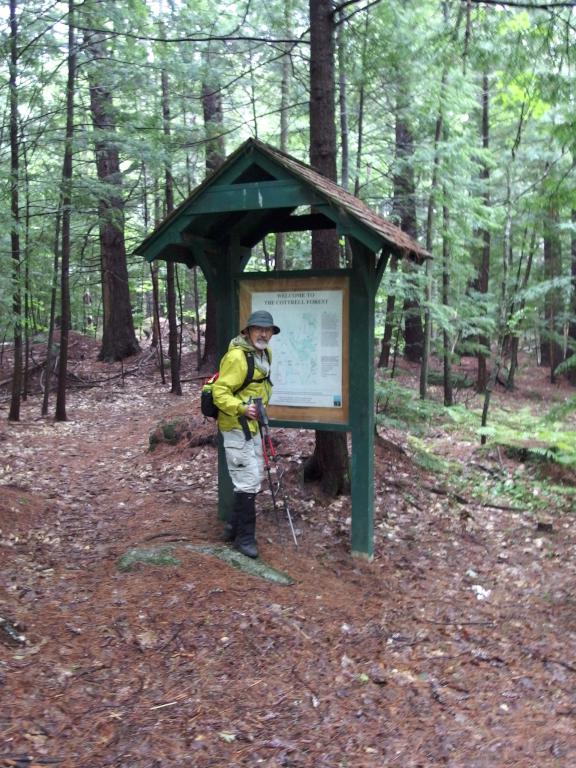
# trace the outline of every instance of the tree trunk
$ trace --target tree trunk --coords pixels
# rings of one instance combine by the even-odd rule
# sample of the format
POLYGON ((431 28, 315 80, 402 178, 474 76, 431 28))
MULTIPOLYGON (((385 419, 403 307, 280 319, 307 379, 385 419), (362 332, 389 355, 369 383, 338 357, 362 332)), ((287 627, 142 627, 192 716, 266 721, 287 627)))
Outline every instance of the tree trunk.
MULTIPOLYGON (((395 123, 396 165, 393 181, 394 196, 393 205, 393 211, 401 229, 417 240, 416 191, 412 162, 414 151, 414 144, 411 130, 402 115, 403 105, 398 103, 396 109, 395 123)), ((424 342, 424 333, 419 302, 414 296, 406 296, 404 300, 404 356, 412 362, 421 362, 424 342)))
POLYGON ((62 178, 62 236, 61 259, 61 316, 59 361, 58 370, 58 385, 55 416, 56 421, 67 421, 66 404, 66 398, 68 347, 70 322, 70 302, 69 279, 71 244, 71 218, 72 196, 73 154, 74 112, 74 90, 76 71, 76 46, 74 21, 75 11, 74 0, 69 0, 68 23, 68 73, 66 93, 66 131, 62 178))
MULTIPOLYGON (((483 294, 487 294, 489 286, 490 257, 491 249, 491 237, 489 229, 485 228, 479 233, 483 242, 477 280, 478 284, 478 291, 483 294)), ((478 362, 476 390, 483 393, 488 383, 487 358, 490 347, 490 339, 480 334, 478 340, 479 344, 487 350, 478 352, 478 362)), ((488 75, 484 73, 482 83, 482 148, 487 151, 489 147, 489 82, 488 75)), ((484 165, 480 173, 481 181, 483 185, 483 202, 486 209, 490 208, 490 194, 488 186, 490 179, 490 171, 488 166, 484 165)))
MULTIPOLYGON (((289 129, 288 116, 290 101, 291 63, 289 54, 292 46, 286 42, 284 55, 281 60, 281 92, 280 115, 280 149, 286 153, 288 147, 289 129)), ((274 265, 276 270, 284 270, 286 267, 286 237, 285 233, 278 233, 275 235, 274 258, 274 265)), ((284 5, 284 32, 287 38, 291 38, 291 33, 292 25, 291 21, 292 5, 291 0, 285 0, 284 5)))
MULTIPOLYGON (((442 286, 442 298, 444 306, 449 306, 450 300, 449 294, 450 282, 450 258, 448 238, 449 222, 449 211, 445 202, 443 208, 443 263, 442 286)), ((444 405, 448 407, 453 405, 453 394, 451 364, 451 341, 449 331, 444 327, 443 336, 444 387, 444 405)))
MULTIPOLYGON (((336 180, 335 82, 334 75, 335 29, 332 4, 330 0, 310 0, 310 41, 311 45, 310 66, 310 161, 313 168, 332 180, 336 180)), ((334 432, 316 431, 314 453, 307 463, 305 474, 306 479, 319 479, 324 492, 332 496, 349 491, 349 467, 346 435, 334 432)), ((337 268, 339 264, 339 250, 338 235, 335 230, 321 230, 312 232, 312 265, 313 269, 337 268)))
MULTIPOLYGON (((162 384, 165 384, 165 366, 163 346, 161 316, 161 302, 160 297, 159 274, 160 269, 157 261, 150 262, 150 273, 152 286, 153 308, 153 315, 152 338, 151 346, 157 348, 162 384)), ((154 226, 157 227, 162 219, 162 209, 160 197, 159 180, 155 177, 153 186, 154 190, 153 205, 154 226)))
MULTIPOLYGON (((219 84, 210 85, 207 80, 202 87, 202 102, 206 141, 205 157, 206 175, 211 174, 221 166, 225 160, 225 145, 223 133, 223 120, 222 99, 219 84)), ((208 68, 210 60, 208 59, 208 68)))
POLYGON ((97 173, 101 191, 99 202, 99 231, 101 262, 103 335, 99 359, 106 361, 122 360, 140 350, 135 333, 130 298, 124 230, 124 203, 122 191, 122 178, 118 147, 111 138, 115 131, 113 100, 109 89, 100 79, 103 73, 97 63, 105 60, 106 55, 103 33, 86 32, 85 45, 92 58, 92 65, 88 76, 92 119, 95 132, 95 148, 97 173))
MULTIPOLYGON (((447 77, 446 68, 442 75, 440 91, 440 104, 435 126, 434 153, 430 195, 428 199, 426 229, 426 248, 428 252, 432 253, 434 214, 440 162, 440 157, 438 149, 443 130, 443 108, 447 77)), ((426 301, 425 316, 423 357, 420 375, 420 399, 426 399, 427 395, 429 361, 431 342, 432 328, 430 304, 432 298, 431 267, 429 260, 426 264, 426 301)))
MULTIPOLYGON (((179 340, 176 304, 175 275, 175 263, 169 259, 166 263, 166 293, 169 333, 169 352, 171 380, 171 393, 182 396, 182 389, 180 379, 180 360, 178 338, 179 340)), ((170 112, 168 78, 167 71, 163 69, 161 75, 162 109, 164 135, 168 141, 171 133, 170 124, 170 112)), ((174 209, 173 175, 168 161, 165 168, 165 194, 166 214, 169 215, 174 209)))
POLYGON ((366 13, 365 20, 365 27, 362 45, 361 62, 361 80, 358 98, 358 116, 357 121, 358 125, 357 138, 356 161, 354 194, 359 197, 363 149, 363 139, 365 95, 365 77, 368 37, 368 29, 369 17, 366 13))
MULTIPOLYGON (((562 293, 556 288, 551 288, 546 293, 544 310, 546 327, 542 334, 541 351, 541 365, 548 365, 550 369, 550 378, 552 384, 556 382, 556 369, 563 360, 561 317, 562 317, 562 293)), ((544 228, 544 271, 546 280, 552 280, 561 276, 561 247, 559 235, 559 216, 558 209, 555 203, 551 202, 548 210, 544 228)))
POLYGON ((175 263, 171 261, 167 261, 166 268, 166 290, 168 317, 169 335, 169 352, 171 379, 171 393, 181 396, 182 391, 180 375, 179 336, 176 303, 176 278, 175 273, 176 267, 175 263))
POLYGON ((163 345, 162 336, 162 330, 160 320, 159 277, 158 279, 159 268, 157 263, 150 263, 150 271, 152 287, 153 303, 153 316, 152 339, 151 346, 158 349, 158 354, 159 366, 162 384, 166 383, 163 345))
MULTIPOLYGON (((222 165, 226 158, 223 131, 223 116, 221 90, 219 84, 213 80, 210 71, 210 53, 207 53, 205 64, 205 77, 202 87, 202 105, 206 140, 205 159, 207 177, 222 165)), ((208 282, 207 286, 206 309, 206 322, 204 346, 204 352, 202 360, 203 366, 211 369, 216 366, 218 353, 217 326, 217 301, 213 287, 208 282)))
MULTIPOLYGON (((488 379, 484 392, 484 399, 481 420, 481 426, 486 427, 488 423, 488 416, 492 393, 499 374, 502 362, 502 340, 499 338, 497 346, 497 353, 493 364, 492 371, 488 379)), ((487 442, 487 438, 484 433, 481 437, 481 444, 483 445, 487 442)))
POLYGON ((339 16, 339 22, 337 37, 339 88, 339 106, 340 128, 341 156, 341 186, 348 191, 349 185, 349 128, 347 94, 346 59, 346 49, 344 32, 345 26, 343 22, 344 16, 344 11, 340 9, 339 16))
POLYGON ((423 330, 420 302, 416 299, 407 297, 404 301, 403 313, 404 315, 404 341, 405 339, 404 354, 405 358, 411 362, 421 362, 424 343, 424 328, 423 330))
MULTIPOLYGON (((391 284, 387 297, 386 311, 384 333, 382 338, 380 355, 378 363, 378 367, 385 368, 389 368, 391 345, 394 328, 394 315, 396 294, 395 296, 395 287, 391 284)), ((392 254, 390 261, 390 269, 391 275, 395 277, 398 266, 398 258, 396 254, 392 254)))
MULTIPOLYGON (((571 363, 576 363, 576 233, 576 209, 572 209, 571 218, 573 226, 571 240, 571 298, 570 305, 571 309, 568 330, 568 351, 567 356, 572 357, 571 363)), ((576 364, 569 368, 567 373, 568 379, 573 386, 576 386, 576 364)))
POLYGON ((427 259, 425 265, 425 301, 424 316, 422 357, 419 384, 420 399, 426 399, 431 343, 431 316, 430 305, 432 297, 431 274, 431 260, 427 259))
POLYGON ((192 270, 192 280, 193 296, 195 316, 195 329, 196 343, 197 347, 196 351, 197 369, 200 370, 202 359, 202 340, 200 320, 200 302, 198 276, 198 267, 194 266, 192 270))
POLYGON ((43 416, 47 415, 48 411, 52 372, 55 322, 58 281, 58 276, 60 256, 60 230, 62 214, 62 201, 60 196, 55 222, 54 247, 54 251, 50 306, 50 312, 48 328, 44 386, 43 400, 41 410, 43 416))
POLYGON ((14 353, 11 398, 10 408, 8 417, 9 421, 19 421, 20 417, 21 392, 22 388, 22 321, 21 314, 22 310, 21 289, 20 247, 19 168, 18 114, 17 70, 18 60, 18 28, 16 12, 16 0, 10 0, 9 12, 10 16, 10 64, 9 87, 10 111, 10 139, 11 173, 10 183, 11 193, 11 245, 12 267, 12 301, 14 330, 13 334, 14 342, 14 353))
MULTIPOLYGON (((31 283, 30 260, 30 208, 31 204, 28 165, 25 143, 23 140, 22 153, 24 167, 23 180, 24 184, 25 196, 24 253, 23 252, 24 266, 24 358, 23 373, 22 396, 23 401, 27 400, 28 395, 29 375, 30 347, 30 334, 33 327, 33 315, 31 309, 31 283)), ((21 134, 23 138, 23 130, 21 134)))
MULTIPOLYGON (((509 390, 513 390, 515 374, 518 366, 518 362, 519 332, 513 329, 512 337, 510 343, 510 361, 506 387, 509 390)), ((529 248, 528 259, 521 286, 523 292, 527 287, 531 272, 534 254, 536 249, 536 232, 534 229, 529 248)), ((523 311, 525 304, 525 298, 522 298, 517 308, 515 302, 511 308, 510 314, 511 318, 517 311, 523 311)), ((515 295, 520 291, 520 272, 522 259, 520 259, 516 284, 515 295)))

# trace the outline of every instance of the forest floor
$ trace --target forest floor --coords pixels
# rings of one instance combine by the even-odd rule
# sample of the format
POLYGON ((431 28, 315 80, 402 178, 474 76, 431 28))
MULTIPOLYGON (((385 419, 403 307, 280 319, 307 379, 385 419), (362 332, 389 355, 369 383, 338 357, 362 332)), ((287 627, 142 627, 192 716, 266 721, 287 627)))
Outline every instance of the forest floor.
MULTIPOLYGON (((144 357, 114 366, 96 362, 96 343, 78 337, 72 349, 74 375, 103 380, 96 386, 70 390, 67 423, 40 417, 40 395, 29 396, 18 424, 7 422, 8 401, 0 402, 0 709, 0 766, 58 765, 64 768, 133 768, 257 766, 304 768, 504 768, 568 768, 576 765, 576 538, 572 486, 552 497, 540 512, 497 491, 521 471, 529 484, 530 468, 437 427, 424 437, 430 449, 451 463, 451 473, 440 476, 417 463, 405 433, 386 431, 376 445, 375 557, 371 563, 349 556, 350 502, 346 496, 332 501, 301 482, 302 461, 313 449, 312 431, 275 429, 276 446, 287 467, 286 479, 301 544, 296 548, 268 511, 259 513, 258 532, 261 560, 293 578, 289 587, 244 572, 201 550, 201 545, 218 544, 216 446, 208 439, 215 428, 197 416, 199 381, 187 381, 183 398, 172 397, 144 357), (190 418, 190 434, 176 445, 162 444, 149 451, 149 436, 160 420, 190 418), (150 548, 164 543, 167 562, 119 569, 120 558, 135 547, 150 548)), ((548 385, 545 371, 525 364, 514 393, 496 392, 495 399, 506 408, 541 407, 569 391, 548 385)), ((417 386, 416 371, 404 366, 401 377, 417 386)), ((262 494, 260 508, 270 507, 270 495, 262 494)))

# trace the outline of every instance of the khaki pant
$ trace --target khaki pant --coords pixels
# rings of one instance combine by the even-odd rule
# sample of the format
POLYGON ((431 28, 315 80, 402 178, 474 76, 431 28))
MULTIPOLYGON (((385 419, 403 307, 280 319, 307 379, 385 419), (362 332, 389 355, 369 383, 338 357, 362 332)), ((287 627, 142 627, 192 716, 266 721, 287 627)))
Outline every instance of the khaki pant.
POLYGON ((259 434, 254 435, 252 440, 247 441, 242 430, 233 430, 222 432, 223 442, 228 470, 235 492, 248 493, 259 493, 264 477, 264 464, 261 439, 259 434))

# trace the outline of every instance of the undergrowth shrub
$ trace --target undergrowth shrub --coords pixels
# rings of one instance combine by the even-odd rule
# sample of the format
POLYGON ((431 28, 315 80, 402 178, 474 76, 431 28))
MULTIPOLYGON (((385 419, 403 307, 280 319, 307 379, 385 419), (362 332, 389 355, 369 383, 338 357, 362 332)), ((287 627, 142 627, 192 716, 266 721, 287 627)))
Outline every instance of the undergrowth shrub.
POLYGON ((376 402, 376 421, 378 425, 404 430, 408 430, 413 433, 423 434, 434 421, 442 421, 444 408, 432 400, 423 400, 412 390, 402 385, 394 379, 388 379, 382 382, 377 382, 375 390, 376 402))
POLYGON ((557 420, 554 407, 549 413, 539 416, 534 415, 526 409, 515 412, 493 411, 490 422, 486 427, 477 429, 478 434, 487 436, 491 443, 499 445, 511 456, 517 456, 524 461, 550 461, 569 468, 576 468, 576 430, 567 427, 566 420, 557 420))
POLYGON ((421 400, 416 392, 391 379, 376 384, 377 424, 386 427, 396 428, 417 436, 423 436, 432 425, 440 425, 445 429, 453 428, 470 436, 487 436, 489 446, 499 446, 511 456, 517 456, 521 461, 552 462, 571 469, 576 469, 576 395, 559 405, 555 405, 546 413, 534 415, 527 407, 516 411, 510 411, 492 407, 489 414, 489 421, 487 427, 481 427, 481 412, 458 404, 449 408, 431 400, 421 400))

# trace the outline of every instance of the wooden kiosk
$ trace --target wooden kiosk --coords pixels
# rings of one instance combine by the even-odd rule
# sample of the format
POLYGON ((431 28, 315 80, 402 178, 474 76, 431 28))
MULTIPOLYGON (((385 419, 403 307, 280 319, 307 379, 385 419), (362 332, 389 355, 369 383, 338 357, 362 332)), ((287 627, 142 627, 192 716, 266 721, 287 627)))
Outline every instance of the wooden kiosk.
MULTIPOLYGON (((244 143, 139 245, 135 252, 150 262, 158 258, 200 267, 219 300, 217 335, 220 355, 225 353, 228 344, 253 309, 269 309, 283 333, 273 339, 275 390, 269 413, 272 425, 347 431, 352 433, 351 485, 352 489, 352 552, 371 559, 373 552, 374 472, 374 298, 391 253, 422 263, 429 255, 416 241, 369 209, 360 200, 298 160, 253 138, 244 143), (254 246, 268 234, 334 228, 351 243, 352 265, 350 269, 313 271, 245 273, 254 246), (289 335, 290 328, 298 336, 300 352, 289 335), (308 365, 306 375, 298 374, 298 365, 308 365)), ((219 507, 225 513, 231 498, 231 487, 221 450, 219 461, 219 507)))

